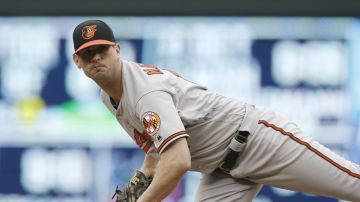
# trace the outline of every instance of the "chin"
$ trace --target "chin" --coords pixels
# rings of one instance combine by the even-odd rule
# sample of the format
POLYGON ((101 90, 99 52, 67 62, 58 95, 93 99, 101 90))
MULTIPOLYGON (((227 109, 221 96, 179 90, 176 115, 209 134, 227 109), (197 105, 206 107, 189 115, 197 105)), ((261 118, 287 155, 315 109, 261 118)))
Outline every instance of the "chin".
POLYGON ((91 77, 95 80, 104 80, 108 79, 108 77, 105 73, 99 72, 96 73, 96 74, 91 77))

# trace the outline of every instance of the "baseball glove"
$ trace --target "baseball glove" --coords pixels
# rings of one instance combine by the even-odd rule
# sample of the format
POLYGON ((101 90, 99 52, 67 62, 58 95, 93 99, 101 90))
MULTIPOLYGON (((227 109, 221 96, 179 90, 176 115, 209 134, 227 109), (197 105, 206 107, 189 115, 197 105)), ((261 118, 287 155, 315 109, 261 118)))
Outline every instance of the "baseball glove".
POLYGON ((138 199, 148 187, 151 184, 152 178, 147 178, 143 172, 137 170, 134 175, 130 180, 127 186, 124 190, 119 190, 117 185, 115 192, 115 193, 112 198, 116 197, 117 195, 116 202, 136 202, 138 199))

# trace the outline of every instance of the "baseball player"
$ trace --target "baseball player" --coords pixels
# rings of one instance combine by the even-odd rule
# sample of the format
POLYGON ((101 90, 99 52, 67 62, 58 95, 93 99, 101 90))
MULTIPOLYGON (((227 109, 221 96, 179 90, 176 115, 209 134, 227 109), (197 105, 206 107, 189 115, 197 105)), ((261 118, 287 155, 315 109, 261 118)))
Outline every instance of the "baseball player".
POLYGON ((101 99, 128 134, 146 154, 142 167, 136 173, 125 190, 117 190, 117 201, 129 201, 148 202, 161 201, 174 189, 188 170, 202 172, 202 177, 195 201, 208 201, 212 202, 227 201, 252 201, 264 184, 281 188, 352 201, 360 201, 360 167, 336 154, 317 142, 306 136, 297 125, 268 109, 256 107, 209 91, 204 87, 183 78, 176 73, 153 66, 124 60, 120 56, 120 46, 116 42, 111 28, 104 22, 97 20, 89 20, 79 24, 73 31, 74 52, 73 59, 76 64, 86 75, 97 83, 101 89, 101 99))

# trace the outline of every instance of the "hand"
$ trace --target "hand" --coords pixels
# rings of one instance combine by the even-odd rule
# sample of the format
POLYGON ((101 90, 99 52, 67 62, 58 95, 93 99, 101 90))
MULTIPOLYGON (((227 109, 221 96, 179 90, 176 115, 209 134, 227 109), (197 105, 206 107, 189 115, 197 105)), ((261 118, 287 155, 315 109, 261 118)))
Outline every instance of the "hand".
POLYGON ((115 193, 112 198, 116 197, 117 195, 116 202, 136 202, 145 191, 151 183, 152 179, 145 176, 145 174, 140 171, 136 171, 134 175, 130 180, 126 188, 122 191, 117 188, 119 187, 116 188, 115 193))

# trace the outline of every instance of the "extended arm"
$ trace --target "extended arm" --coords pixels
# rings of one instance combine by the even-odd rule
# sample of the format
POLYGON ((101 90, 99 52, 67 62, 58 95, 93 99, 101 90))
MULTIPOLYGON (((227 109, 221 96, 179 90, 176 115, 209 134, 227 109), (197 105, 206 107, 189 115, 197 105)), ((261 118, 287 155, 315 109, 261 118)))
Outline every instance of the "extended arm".
POLYGON ((143 164, 140 170, 142 172, 146 175, 145 176, 153 178, 155 174, 158 161, 159 161, 159 158, 157 156, 149 154, 148 153, 145 157, 143 164))
POLYGON ((169 145, 161 154, 159 164, 153 180, 151 184, 148 188, 139 199, 138 202, 159 202, 168 196, 175 188, 182 178, 186 171, 190 170, 191 163, 191 159, 190 154, 187 143, 186 138, 180 138, 169 145))

